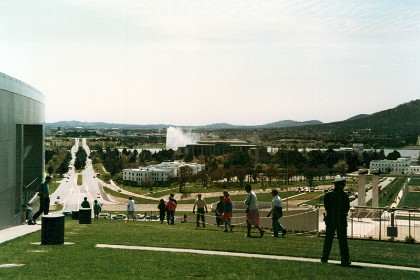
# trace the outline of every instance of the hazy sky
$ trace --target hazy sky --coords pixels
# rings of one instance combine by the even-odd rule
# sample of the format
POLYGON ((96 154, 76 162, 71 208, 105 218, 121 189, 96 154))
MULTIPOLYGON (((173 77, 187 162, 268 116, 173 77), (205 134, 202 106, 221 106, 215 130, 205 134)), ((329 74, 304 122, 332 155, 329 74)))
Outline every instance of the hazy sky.
POLYGON ((300 121, 317 120, 325 122, 340 121, 358 114, 378 112, 420 98, 420 1, 385 0, 338 1, 297 0, 203 1, 192 0, 144 1, 133 0, 97 1, 79 0, 45 1, 0 0, 0 71, 30 84, 42 92, 46 98, 46 122, 64 120, 97 121, 140 124, 202 125, 223 122, 248 125, 268 123, 288 119, 300 121))

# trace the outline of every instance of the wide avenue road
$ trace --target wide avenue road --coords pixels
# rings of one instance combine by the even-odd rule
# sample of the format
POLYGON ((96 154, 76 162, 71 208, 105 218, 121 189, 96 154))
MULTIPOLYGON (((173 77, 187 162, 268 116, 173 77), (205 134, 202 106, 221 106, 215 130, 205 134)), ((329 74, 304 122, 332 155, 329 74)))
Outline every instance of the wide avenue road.
POLYGON ((51 196, 51 203, 58 203, 63 204, 63 212, 77 211, 79 209, 84 197, 87 197, 92 206, 93 202, 96 198, 100 204, 111 204, 115 202, 109 200, 107 196, 100 186, 105 184, 97 178, 90 159, 88 157, 85 169, 80 172, 74 169, 74 162, 76 157, 76 153, 80 146, 85 150, 88 156, 91 154, 85 138, 82 139, 81 144, 79 139, 75 137, 75 143, 71 149, 72 160, 70 161, 68 173, 64 174, 64 177, 56 191, 51 196), (82 175, 82 186, 77 185, 78 175, 82 175))

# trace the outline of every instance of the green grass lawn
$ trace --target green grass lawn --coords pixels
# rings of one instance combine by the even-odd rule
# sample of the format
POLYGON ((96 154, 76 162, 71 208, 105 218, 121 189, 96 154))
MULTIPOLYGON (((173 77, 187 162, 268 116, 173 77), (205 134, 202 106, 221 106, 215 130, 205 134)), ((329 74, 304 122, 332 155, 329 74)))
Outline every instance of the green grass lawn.
POLYGON ((411 208, 420 208, 420 192, 408 192, 406 197, 402 206, 407 206, 411 208))
MULTIPOLYGON (((276 239, 267 234, 262 238, 245 238, 243 229, 236 229, 231 233, 225 233, 219 228, 210 225, 205 229, 196 230, 194 224, 190 223, 171 226, 157 222, 127 222, 116 220, 101 220, 88 225, 81 225, 76 221, 67 218, 65 224, 65 241, 75 243, 71 245, 40 245, 31 243, 40 242, 41 231, 27 235, 0 245, 0 264, 11 263, 25 264, 21 267, 9 268, 0 268, 0 279, 173 279, 203 278, 208 279, 387 279, 419 279, 420 273, 385 269, 361 267, 346 268, 331 264, 270 260, 264 259, 168 252, 157 252, 100 248, 94 247, 98 244, 110 244, 148 246, 168 248, 184 248, 234 252, 319 258, 322 250, 323 237, 287 234, 286 238, 276 239)), ((349 240, 350 254, 353 261, 420 267, 418 255, 419 245, 413 244, 359 240, 349 240)), ((339 260, 338 245, 335 239, 330 259, 339 260)))
POLYGON ((412 178, 411 177, 410 184, 410 185, 415 186, 420 186, 420 178, 416 177, 412 178))
POLYGON ((291 198, 291 200, 305 200, 307 201, 301 204, 313 205, 322 204, 323 204, 323 196, 326 194, 322 191, 317 191, 315 192, 311 192, 303 194, 302 195, 291 198))

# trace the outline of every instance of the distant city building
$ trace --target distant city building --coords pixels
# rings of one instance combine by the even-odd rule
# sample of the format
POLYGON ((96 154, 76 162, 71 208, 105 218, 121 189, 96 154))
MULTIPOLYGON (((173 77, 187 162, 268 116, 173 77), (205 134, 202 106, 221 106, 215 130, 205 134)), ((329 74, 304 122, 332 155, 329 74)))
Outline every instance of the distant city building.
POLYGON ((364 149, 364 147, 363 143, 353 143, 353 151, 355 151, 359 153, 363 153, 364 149))
POLYGON ((249 144, 248 142, 239 140, 235 140, 225 141, 218 140, 216 141, 200 141, 195 144, 189 144, 184 147, 179 147, 180 152, 186 155, 191 155, 196 157, 201 155, 210 156, 216 156, 225 154, 230 153, 242 151, 246 152, 250 155, 258 157, 260 150, 267 151, 267 147, 259 147, 253 144, 249 144))
POLYGON ((22 205, 25 200, 27 202, 34 196, 37 185, 43 181, 45 161, 44 134, 45 111, 44 96, 37 90, 25 83, 0 72, 0 176, 0 230, 9 227, 22 224, 25 220, 25 210, 22 205))
POLYGON ((396 160, 372 160, 370 163, 370 171, 377 170, 381 173, 397 175, 406 174, 420 174, 420 166, 417 166, 417 162, 408 157, 403 157, 396 160))
POLYGON ((139 185, 146 182, 163 182, 167 181, 171 178, 178 177, 179 175, 180 168, 184 166, 188 166, 192 170, 192 174, 196 174, 205 169, 205 164, 187 163, 181 161, 176 161, 172 162, 163 162, 159 164, 145 167, 141 167, 137 169, 123 169, 123 181, 135 182, 139 185))

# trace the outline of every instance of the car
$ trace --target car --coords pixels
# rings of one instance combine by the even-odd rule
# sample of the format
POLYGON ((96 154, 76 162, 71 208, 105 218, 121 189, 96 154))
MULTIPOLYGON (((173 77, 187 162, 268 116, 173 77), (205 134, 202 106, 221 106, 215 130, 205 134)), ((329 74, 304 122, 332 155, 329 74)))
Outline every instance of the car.
POLYGON ((113 216, 112 215, 112 219, 121 219, 122 220, 126 218, 126 215, 122 214, 117 214, 113 216))
POLYGON ((158 220, 159 218, 160 217, 154 214, 150 215, 145 217, 147 218, 144 219, 149 220, 158 220))
POLYGON ((118 189, 118 192, 121 192, 121 189, 118 189))
POLYGON ((57 199, 60 199, 60 196, 57 196, 57 199))
POLYGON ((111 218, 111 215, 108 213, 103 212, 105 213, 100 213, 98 216, 98 218, 109 219, 111 218))
POLYGON ((144 219, 145 217, 145 215, 141 214, 135 214, 135 219, 144 219))
POLYGON ((61 213, 65 216, 71 216, 72 214, 72 212, 70 211, 65 211, 61 213))

